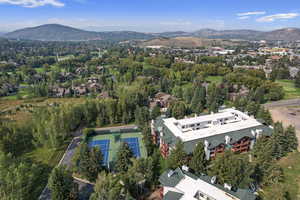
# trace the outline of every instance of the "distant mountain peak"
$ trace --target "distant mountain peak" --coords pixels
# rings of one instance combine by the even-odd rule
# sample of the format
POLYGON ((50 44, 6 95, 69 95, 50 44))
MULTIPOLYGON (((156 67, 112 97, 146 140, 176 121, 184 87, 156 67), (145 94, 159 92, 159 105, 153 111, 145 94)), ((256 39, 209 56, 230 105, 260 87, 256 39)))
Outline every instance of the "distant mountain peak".
POLYGON ((150 39, 154 37, 149 34, 140 33, 129 31, 102 32, 87 31, 72 27, 59 24, 45 24, 39 26, 21 29, 3 35, 8 38, 19 39, 35 40, 50 41, 78 41, 99 40, 103 40, 120 41, 132 39, 150 39))

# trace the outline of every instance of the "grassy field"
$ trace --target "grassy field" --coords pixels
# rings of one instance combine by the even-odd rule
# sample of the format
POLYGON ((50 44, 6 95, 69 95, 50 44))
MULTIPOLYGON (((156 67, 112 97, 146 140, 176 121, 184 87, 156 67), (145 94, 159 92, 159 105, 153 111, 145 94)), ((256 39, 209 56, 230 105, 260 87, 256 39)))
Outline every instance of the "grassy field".
POLYGON ((279 165, 284 169, 285 179, 284 184, 289 192, 291 199, 296 200, 300 200, 300 192, 299 194, 300 188, 300 154, 299 152, 295 152, 288 155, 288 156, 284 158, 279 161, 279 165))
MULTIPOLYGON (((282 184, 284 188, 285 191, 288 191, 289 199, 292 200, 300 200, 300 153, 298 152, 294 152, 292 153, 278 161, 279 166, 281 166, 283 170, 285 179, 284 180, 282 184)), ((264 193, 270 193, 268 194, 275 192, 276 194, 276 186, 271 185, 264 188, 263 187, 262 197, 264 193)), ((270 199, 265 199, 268 200, 270 199)))
POLYGON ((217 84, 220 84, 222 81, 223 77, 221 76, 209 76, 206 78, 206 82, 207 81, 217 84))
POLYGON ((285 96, 284 99, 289 99, 300 98, 300 88, 296 88, 294 85, 294 81, 292 80, 278 80, 275 82, 282 86, 285 92, 285 96))
POLYGON ((91 138, 90 141, 103 140, 110 140, 109 149, 109 154, 108 159, 110 164, 112 162, 116 159, 116 155, 119 149, 121 142, 120 140, 122 139, 129 138, 138 138, 141 156, 142 157, 146 157, 147 155, 146 148, 142 140, 142 136, 141 132, 137 132, 119 133, 118 132, 109 134, 102 133, 91 138), (115 136, 120 136, 119 140, 116 141, 115 136))

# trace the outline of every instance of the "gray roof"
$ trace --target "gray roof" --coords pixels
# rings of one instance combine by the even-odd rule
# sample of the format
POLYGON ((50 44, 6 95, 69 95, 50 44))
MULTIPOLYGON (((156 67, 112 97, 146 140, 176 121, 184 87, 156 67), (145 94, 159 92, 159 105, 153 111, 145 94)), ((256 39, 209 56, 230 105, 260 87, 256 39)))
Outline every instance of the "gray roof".
POLYGON ((180 200, 183 195, 183 194, 172 191, 169 191, 164 195, 163 200, 180 200))
POLYGON ((182 171, 178 168, 177 169, 173 171, 173 173, 171 177, 168 177, 168 173, 172 171, 171 170, 167 170, 161 175, 159 179, 160 183, 161 183, 165 186, 171 187, 175 187, 184 177, 184 175, 182 171))
MULTIPOLYGON (((218 184, 213 184, 211 183, 211 179, 212 177, 205 175, 203 175, 197 176, 187 171, 178 168, 173 171, 173 175, 169 178, 168 175, 171 170, 167 170, 161 175, 159 179, 160 183, 164 186, 170 187, 174 187, 183 179, 185 175, 190 177, 194 179, 200 179, 234 196, 240 199, 241 200, 256 200, 257 196, 249 190, 247 189, 241 189, 239 188, 235 191, 229 190, 224 188, 222 185, 218 184)), ((163 200, 179 200, 183 195, 183 194, 175 192, 167 192, 164 197, 163 200)))

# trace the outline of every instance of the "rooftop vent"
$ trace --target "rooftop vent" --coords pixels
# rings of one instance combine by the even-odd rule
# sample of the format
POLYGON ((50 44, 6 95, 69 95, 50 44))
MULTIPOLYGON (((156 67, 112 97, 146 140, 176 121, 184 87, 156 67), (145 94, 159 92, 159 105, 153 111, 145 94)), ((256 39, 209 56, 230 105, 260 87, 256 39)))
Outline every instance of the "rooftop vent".
POLYGON ((168 178, 170 178, 174 173, 173 169, 172 171, 171 169, 168 173, 168 178))
POLYGON ((224 183, 224 188, 228 190, 231 190, 232 188, 232 186, 230 184, 224 183))
POLYGON ((214 184, 216 183, 216 178, 218 177, 214 176, 211 178, 211 183, 214 184))
POLYGON ((189 167, 185 165, 183 165, 182 168, 183 171, 185 171, 189 172, 189 167))
POLYGON ((225 137, 225 143, 228 145, 230 143, 231 139, 227 134, 225 137))

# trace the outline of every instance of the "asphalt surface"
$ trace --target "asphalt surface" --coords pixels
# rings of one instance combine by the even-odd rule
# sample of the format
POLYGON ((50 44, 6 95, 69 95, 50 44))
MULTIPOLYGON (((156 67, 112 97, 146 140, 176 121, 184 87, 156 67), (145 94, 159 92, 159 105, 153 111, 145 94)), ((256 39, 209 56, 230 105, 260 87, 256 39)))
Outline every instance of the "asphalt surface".
POLYGON ((300 98, 296 99, 284 100, 268 103, 263 105, 265 108, 278 107, 293 106, 300 106, 300 98))

